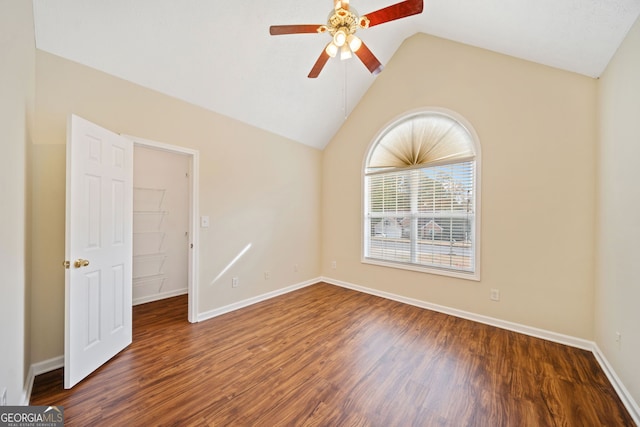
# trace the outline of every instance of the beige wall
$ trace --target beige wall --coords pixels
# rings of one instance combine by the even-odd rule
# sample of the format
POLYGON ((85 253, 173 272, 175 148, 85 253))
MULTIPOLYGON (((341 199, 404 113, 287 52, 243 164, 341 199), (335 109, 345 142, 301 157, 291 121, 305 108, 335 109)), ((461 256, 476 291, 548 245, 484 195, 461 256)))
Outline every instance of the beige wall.
POLYGON ((453 308, 586 339, 593 339, 596 137, 596 80, 423 34, 417 34, 404 42, 324 152, 323 173, 323 231, 322 274, 330 278, 453 308), (482 173, 481 282, 361 264, 361 177, 363 160, 374 135, 389 121, 407 111, 428 106, 441 107, 457 112, 469 121, 479 136, 482 153, 482 173), (501 302, 489 301, 490 288, 500 289, 501 302), (329 267, 335 259, 338 269, 329 267))
POLYGON ((640 169, 639 165, 640 153, 640 20, 633 27, 599 81, 600 132, 599 163, 598 268, 596 294, 596 342, 636 402, 640 402, 640 370, 637 365, 640 352, 640 312, 638 306, 640 299, 640 248, 637 243, 640 239, 639 215, 640 207, 640 169), (620 341, 616 341, 616 332, 623 334, 620 341))
POLYGON ((2 152, 0 159, 0 198, 2 205, 0 216, 0 344, 0 394, 6 389, 8 405, 23 404, 23 387, 29 364, 29 354, 28 259, 25 254, 29 251, 27 225, 27 149, 30 137, 28 128, 31 124, 34 93, 34 44, 32 3, 26 1, 0 0, 0 145, 2 152))
POLYGON ((200 154, 200 215, 210 215, 211 227, 200 231, 199 311, 204 312, 319 276, 321 152, 286 139, 41 51, 36 51, 36 125, 33 150, 33 234, 33 311, 32 362, 43 361, 63 354, 64 297, 64 274, 60 264, 64 255, 64 219, 66 118, 69 113, 74 113, 113 131, 198 150, 200 154), (212 280, 250 243, 252 248, 214 284, 212 280), (231 276, 239 276, 240 287, 231 289, 231 276), (264 274, 269 269, 272 278, 265 280, 264 274))

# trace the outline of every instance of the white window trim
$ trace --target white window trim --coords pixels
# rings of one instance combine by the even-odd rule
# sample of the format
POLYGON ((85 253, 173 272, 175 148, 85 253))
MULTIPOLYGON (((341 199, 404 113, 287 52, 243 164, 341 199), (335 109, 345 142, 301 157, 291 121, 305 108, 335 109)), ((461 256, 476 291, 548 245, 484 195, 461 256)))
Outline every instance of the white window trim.
POLYGON ((481 253, 482 205, 481 200, 482 178, 482 159, 480 142, 478 135, 472 125, 462 116, 454 111, 439 107, 425 107, 405 112, 383 125, 368 145, 361 169, 361 207, 360 211, 361 223, 360 229, 361 235, 361 263, 366 264, 420 272, 450 277, 477 281, 481 281, 481 253), (387 261, 365 257, 365 248, 367 236, 365 232, 364 213, 366 209, 365 190, 366 175, 365 173, 373 147, 388 129, 410 116, 423 113, 436 113, 446 115, 457 121, 468 131, 474 145, 475 153, 475 206, 476 210, 474 227, 475 233, 474 259, 475 267, 473 272, 466 272, 442 268, 387 261))

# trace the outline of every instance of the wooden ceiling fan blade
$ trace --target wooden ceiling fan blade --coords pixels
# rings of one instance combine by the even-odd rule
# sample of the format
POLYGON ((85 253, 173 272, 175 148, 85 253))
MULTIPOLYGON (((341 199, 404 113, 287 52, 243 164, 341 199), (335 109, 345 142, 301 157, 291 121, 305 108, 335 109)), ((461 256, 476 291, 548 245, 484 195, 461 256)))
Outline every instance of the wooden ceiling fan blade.
POLYGON ((381 72, 384 67, 380 62, 375 56, 363 42, 359 48, 359 49, 354 52, 363 63, 374 76, 381 72))
POLYGON ((423 0, 405 0, 405 1, 383 8, 365 15, 369 22, 368 28, 370 27, 391 21, 403 18, 421 13, 423 10, 423 0))
POLYGON ((317 78, 324 67, 326 63, 330 57, 326 52, 324 49, 321 54, 312 68, 308 76, 308 78, 317 78))
POLYGON ((302 33, 317 33, 323 25, 321 24, 301 24, 297 25, 276 25, 270 26, 269 31, 271 35, 301 34, 302 33))

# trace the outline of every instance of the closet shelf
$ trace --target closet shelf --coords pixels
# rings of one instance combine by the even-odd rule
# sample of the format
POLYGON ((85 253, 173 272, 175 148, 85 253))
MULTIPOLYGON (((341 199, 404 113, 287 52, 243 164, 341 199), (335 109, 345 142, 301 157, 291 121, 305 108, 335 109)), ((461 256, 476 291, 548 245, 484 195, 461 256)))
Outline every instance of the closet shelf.
POLYGON ((160 275, 158 274, 165 274, 162 272, 167 256, 163 254, 149 254, 145 255, 135 255, 133 258, 133 279, 160 275))
POLYGON ((167 234, 167 229, 170 224, 171 216, 165 221, 169 213, 164 205, 167 190, 159 188, 134 187, 133 202, 133 282, 134 298, 143 298, 160 293, 165 283, 169 283, 164 271, 165 264, 171 261, 166 251, 171 239, 171 234, 167 234))
POLYGON ((162 259, 162 260, 166 259, 167 255, 163 252, 160 252, 156 253, 148 254, 134 255, 133 257, 134 261, 138 261, 153 260, 162 259))
POLYGON ((139 211, 133 211, 134 215, 167 215, 168 213, 168 211, 145 211, 141 210, 139 211))
POLYGON ((136 291, 138 290, 142 291, 146 290, 150 290, 154 292, 160 292, 164 284, 166 278, 162 276, 158 276, 156 277, 146 278, 143 280, 134 280, 133 283, 134 294, 139 292, 136 291))
POLYGON ((165 259, 168 255, 164 252, 157 252, 155 253, 147 253, 143 254, 133 255, 133 258, 134 262, 140 260, 146 260, 152 258, 161 258, 165 259))
POLYGON ((166 278, 163 272, 159 274, 151 275, 138 277, 134 277, 133 280, 134 285, 139 284, 151 282, 155 282, 159 280, 165 280, 166 278))
POLYGON ((143 232, 134 232, 133 247, 133 255, 148 255, 162 253, 163 251, 163 246, 166 235, 166 233, 162 231, 147 231, 143 232))
POLYGON ((133 187, 134 195, 133 200, 134 202, 133 211, 153 211, 160 210, 164 199, 166 190, 162 189, 138 187, 133 187))
POLYGON ((158 232, 163 230, 164 219, 168 213, 167 211, 133 211, 133 233, 158 232))

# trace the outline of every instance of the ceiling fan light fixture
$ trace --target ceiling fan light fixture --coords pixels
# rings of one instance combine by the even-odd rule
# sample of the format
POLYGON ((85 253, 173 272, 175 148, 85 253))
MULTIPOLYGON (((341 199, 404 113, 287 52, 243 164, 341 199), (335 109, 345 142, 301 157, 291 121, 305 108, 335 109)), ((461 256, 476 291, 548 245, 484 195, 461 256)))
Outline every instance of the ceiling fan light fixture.
POLYGON ((346 41, 351 51, 355 53, 361 46, 362 45, 362 41, 356 36, 352 34, 351 34, 347 37, 346 41))
POLYGON ((335 32, 333 39, 333 43, 338 47, 341 47, 346 43, 347 39, 347 34, 346 32, 342 27, 335 32))
POLYGON ((349 10, 349 0, 339 0, 335 2, 335 10, 343 9, 348 10, 349 10))
POLYGON ((331 42, 326 46, 325 51, 331 58, 334 58, 336 55, 338 51, 338 47, 332 42, 331 42))
POLYGON ((352 57, 352 53, 351 50, 347 44, 345 44, 341 47, 340 54, 340 59, 343 60, 349 59, 352 57))

